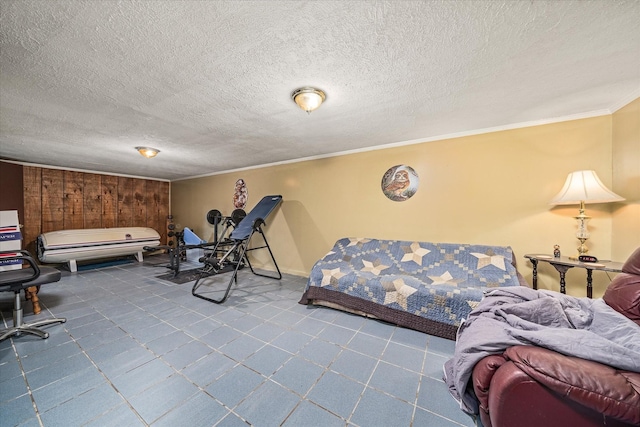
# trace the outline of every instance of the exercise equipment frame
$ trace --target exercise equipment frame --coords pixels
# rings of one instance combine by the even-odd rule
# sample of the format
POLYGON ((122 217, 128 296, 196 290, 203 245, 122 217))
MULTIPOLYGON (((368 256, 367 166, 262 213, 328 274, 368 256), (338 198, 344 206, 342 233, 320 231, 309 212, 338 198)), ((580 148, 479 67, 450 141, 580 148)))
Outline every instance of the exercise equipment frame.
POLYGON ((237 273, 245 264, 249 266, 252 273, 258 276, 280 280, 282 276, 272 251, 262 228, 265 224, 264 220, 279 204, 282 200, 282 196, 265 196, 254 208, 236 227, 227 240, 218 242, 211 253, 216 254, 222 250, 221 246, 228 247, 220 259, 210 257, 203 260, 206 266, 201 273, 192 288, 192 295, 201 299, 218 304, 223 303, 228 297, 233 283, 237 283, 237 273), (221 299, 216 299, 207 297, 195 291, 203 284, 204 279, 217 277, 206 274, 213 269, 216 273, 228 265, 233 266, 233 272, 221 299), (267 248, 277 274, 273 275, 259 273, 255 271, 248 257, 248 252, 267 248), (252 238, 257 232, 261 235, 264 243, 262 246, 248 248, 252 238), (235 259, 229 260, 232 255, 235 259))
MULTIPOLYGON (((207 213, 207 221, 214 226, 214 241, 197 244, 186 244, 184 241, 184 229, 181 231, 171 231, 169 237, 176 237, 177 244, 174 248, 172 245, 163 245, 154 247, 144 248, 146 250, 157 250, 162 249, 167 250, 169 258, 169 264, 165 266, 173 272, 173 277, 179 275, 181 259, 186 256, 186 251, 192 249, 202 249, 212 252, 208 255, 215 254, 220 243, 228 243, 229 241, 226 236, 230 229, 238 225, 239 223, 246 215, 242 209, 235 209, 230 217, 225 217, 217 210, 212 210, 207 213), (224 222, 224 228, 221 235, 218 234, 218 225, 224 222)), ((198 261, 204 262, 204 257, 198 261)))

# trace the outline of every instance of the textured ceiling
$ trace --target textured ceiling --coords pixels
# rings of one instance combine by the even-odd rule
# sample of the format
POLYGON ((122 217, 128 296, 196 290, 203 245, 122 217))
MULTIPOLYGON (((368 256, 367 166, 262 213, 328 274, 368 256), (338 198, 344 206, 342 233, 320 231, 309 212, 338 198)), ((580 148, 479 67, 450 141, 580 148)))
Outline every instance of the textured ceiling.
POLYGON ((531 122, 607 113, 640 95, 640 1, 592 1, 191 1, 1 0, 0 9, 0 158, 69 168, 171 180, 284 161, 531 122), (292 90, 309 84, 327 91, 326 103, 308 116, 289 98, 292 90), (155 159, 145 159, 133 150, 138 145, 154 146, 162 151, 155 159))

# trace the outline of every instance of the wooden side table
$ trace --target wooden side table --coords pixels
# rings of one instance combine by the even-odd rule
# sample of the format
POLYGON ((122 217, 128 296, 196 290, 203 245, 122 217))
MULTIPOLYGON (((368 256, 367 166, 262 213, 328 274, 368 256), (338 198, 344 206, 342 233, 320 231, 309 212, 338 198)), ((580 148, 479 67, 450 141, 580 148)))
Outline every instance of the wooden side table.
POLYGON ((560 273, 560 292, 564 294, 566 290, 565 275, 568 270, 572 268, 579 268, 586 269, 587 275, 587 297, 592 299, 592 273, 594 270, 614 272, 623 272, 621 270, 623 263, 610 261, 600 261, 597 263, 585 263, 562 256, 558 258, 545 254, 527 254, 523 256, 530 260, 533 266, 533 288, 537 290, 537 268, 538 262, 545 262, 550 264, 560 273))

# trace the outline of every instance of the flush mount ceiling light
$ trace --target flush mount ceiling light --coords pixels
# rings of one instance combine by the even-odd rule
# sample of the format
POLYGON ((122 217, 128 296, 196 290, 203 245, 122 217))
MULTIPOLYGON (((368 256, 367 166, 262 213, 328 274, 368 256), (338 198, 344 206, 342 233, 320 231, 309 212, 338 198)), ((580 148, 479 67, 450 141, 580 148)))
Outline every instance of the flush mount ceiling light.
POLYGON ((323 103, 326 98, 325 93, 321 90, 316 88, 310 87, 304 87, 295 90, 291 95, 291 97, 296 104, 303 110, 307 112, 308 114, 312 111, 316 109, 323 103))
POLYGON ((152 158, 156 156, 160 151, 160 150, 150 147, 145 147, 139 146, 134 148, 143 156, 147 158, 152 158))

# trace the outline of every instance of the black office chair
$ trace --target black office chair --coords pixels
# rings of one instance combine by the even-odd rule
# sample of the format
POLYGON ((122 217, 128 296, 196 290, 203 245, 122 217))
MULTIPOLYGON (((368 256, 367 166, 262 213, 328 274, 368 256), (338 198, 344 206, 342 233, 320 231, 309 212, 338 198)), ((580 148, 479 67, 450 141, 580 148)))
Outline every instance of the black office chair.
POLYGON ((18 260, 22 261, 22 264, 28 263, 30 267, 19 269, 0 271, 0 292, 14 292, 13 327, 0 330, 0 341, 13 336, 19 336, 24 333, 38 336, 44 339, 48 338, 49 333, 40 329, 38 327, 56 323, 62 323, 66 322, 66 318, 55 318, 43 320, 28 324, 23 322, 23 312, 20 291, 33 286, 38 286, 59 281, 61 277, 60 271, 51 267, 38 266, 36 262, 27 250, 10 250, 6 251, 0 251, 0 259, 4 261, 18 260))

